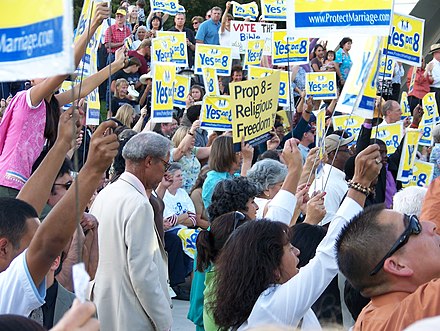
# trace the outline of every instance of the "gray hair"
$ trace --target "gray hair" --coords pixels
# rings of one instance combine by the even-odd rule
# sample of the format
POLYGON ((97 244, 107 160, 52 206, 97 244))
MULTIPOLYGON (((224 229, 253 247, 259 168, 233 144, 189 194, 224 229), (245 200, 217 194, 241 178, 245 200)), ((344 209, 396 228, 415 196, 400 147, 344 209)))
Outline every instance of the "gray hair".
POLYGON ((434 143, 440 143, 440 124, 436 124, 438 125, 434 126, 433 131, 433 137, 434 143))
POLYGON ((262 192, 277 184, 278 183, 283 182, 287 175, 287 167, 283 164, 275 160, 271 159, 263 159, 263 160, 256 162, 248 172, 247 175, 248 180, 255 184, 260 192, 262 192))
POLYGON ((425 196, 427 192, 427 188, 415 186, 410 186, 401 190, 394 195, 393 200, 393 210, 409 215, 415 215, 419 217, 421 213, 422 206, 425 196))
POLYGON ((181 164, 177 162, 172 162, 167 172, 173 174, 177 171, 180 170, 182 170, 182 168, 181 164))
POLYGON ((136 135, 131 139, 127 143, 123 148, 122 155, 125 160, 129 160, 137 162, 143 160, 148 156, 160 158, 165 158, 170 150, 171 146, 171 141, 165 137, 156 133, 152 132, 148 132, 144 133, 140 133, 136 135))
MULTIPOLYGON (((382 108, 382 112, 383 116, 387 116, 388 111, 391 110, 391 109, 396 102, 398 105, 397 101, 393 100, 388 100, 383 104, 382 108)), ((399 106, 400 108, 400 105, 399 106)))

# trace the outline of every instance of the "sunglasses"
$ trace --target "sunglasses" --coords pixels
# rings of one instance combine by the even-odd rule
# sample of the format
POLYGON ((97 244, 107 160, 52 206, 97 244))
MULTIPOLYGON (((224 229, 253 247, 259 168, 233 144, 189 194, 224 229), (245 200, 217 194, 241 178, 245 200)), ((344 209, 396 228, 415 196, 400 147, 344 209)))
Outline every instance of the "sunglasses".
POLYGON ((191 25, 198 25, 200 23, 196 21, 191 23, 193 24, 191 25))
POLYGON ((165 172, 168 171, 171 166, 171 163, 170 163, 166 161, 161 158, 157 158, 163 163, 165 170, 165 172))
POLYGON ((63 186, 67 191, 70 188, 73 183, 73 181, 69 181, 65 183, 54 183, 54 186, 63 186))
POLYGON ((234 232, 237 227, 238 223, 238 222, 243 221, 244 221, 246 217, 242 212, 236 211, 234 213, 234 225, 233 230, 234 232))
POLYGON ((379 272, 383 266, 386 259, 390 257, 408 242, 409 238, 412 234, 417 235, 422 231, 422 227, 419 220, 418 220, 417 216, 413 215, 409 216, 405 214, 404 217, 404 223, 408 223, 408 225, 402 234, 394 244, 388 252, 370 273, 370 276, 373 276, 379 272))

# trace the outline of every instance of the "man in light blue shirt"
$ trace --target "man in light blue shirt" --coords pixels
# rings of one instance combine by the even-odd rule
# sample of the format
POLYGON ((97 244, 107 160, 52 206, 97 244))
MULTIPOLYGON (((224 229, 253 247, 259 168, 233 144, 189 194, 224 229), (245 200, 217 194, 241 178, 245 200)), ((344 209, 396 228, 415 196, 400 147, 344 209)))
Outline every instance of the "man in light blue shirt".
POLYGON ((196 43, 203 44, 220 45, 219 36, 218 32, 221 24, 220 21, 222 10, 220 7, 213 7, 211 10, 211 18, 200 25, 196 35, 196 43))

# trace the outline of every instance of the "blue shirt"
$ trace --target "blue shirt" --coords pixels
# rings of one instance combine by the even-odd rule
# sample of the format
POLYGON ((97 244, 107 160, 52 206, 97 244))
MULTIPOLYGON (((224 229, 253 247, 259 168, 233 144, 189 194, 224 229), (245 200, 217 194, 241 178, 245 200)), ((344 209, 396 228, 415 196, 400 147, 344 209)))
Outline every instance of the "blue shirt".
POLYGON ((342 48, 340 48, 336 53, 336 55, 335 62, 339 63, 339 65, 341 76, 345 81, 347 78, 352 65, 352 61, 349 54, 344 52, 342 48))
POLYGON ((200 25, 196 35, 195 39, 201 41, 205 44, 218 45, 220 45, 219 37, 219 33, 218 32, 221 25, 220 20, 218 23, 214 23, 211 18, 200 25))
POLYGON ((213 192, 217 183, 225 179, 228 179, 234 177, 228 172, 219 172, 212 170, 207 173, 207 175, 206 179, 202 187, 202 199, 206 210, 208 208, 211 203, 211 200, 213 192))

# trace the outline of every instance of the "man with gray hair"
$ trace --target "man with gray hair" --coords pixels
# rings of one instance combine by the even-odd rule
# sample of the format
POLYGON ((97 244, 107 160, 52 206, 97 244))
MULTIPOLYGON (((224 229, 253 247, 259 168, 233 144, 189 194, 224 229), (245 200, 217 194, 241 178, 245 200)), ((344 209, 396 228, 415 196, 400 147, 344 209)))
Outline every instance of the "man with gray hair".
POLYGON ((423 187, 415 186, 410 186, 404 188, 396 193, 393 197, 393 210, 397 211, 404 214, 420 216, 424 199, 427 192, 427 188, 423 187))
POLYGON ((93 299, 96 304, 102 330, 168 330, 172 327, 171 302, 168 290, 167 259, 162 240, 155 225, 153 210, 148 197, 161 181, 169 166, 169 151, 172 143, 166 138, 154 132, 138 133, 124 146, 122 154, 126 162, 125 171, 119 179, 101 191, 94 202, 90 212, 100 220, 99 233, 99 260, 93 293, 93 299))

